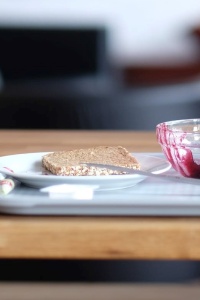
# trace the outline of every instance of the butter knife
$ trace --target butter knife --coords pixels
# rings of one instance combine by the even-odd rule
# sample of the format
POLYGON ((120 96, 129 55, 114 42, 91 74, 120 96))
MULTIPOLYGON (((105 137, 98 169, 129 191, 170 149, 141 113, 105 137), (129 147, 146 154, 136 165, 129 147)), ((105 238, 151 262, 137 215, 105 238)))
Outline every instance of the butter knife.
POLYGON ((196 185, 200 185, 200 179, 194 178, 185 177, 181 176, 172 176, 168 174, 157 174, 147 171, 135 169, 131 169, 129 168, 111 165, 107 164, 89 163, 84 163, 84 165, 96 167, 100 168, 104 168, 117 171, 125 172, 129 174, 135 174, 148 177, 154 177, 154 178, 166 180, 175 182, 179 183, 183 183, 196 185))

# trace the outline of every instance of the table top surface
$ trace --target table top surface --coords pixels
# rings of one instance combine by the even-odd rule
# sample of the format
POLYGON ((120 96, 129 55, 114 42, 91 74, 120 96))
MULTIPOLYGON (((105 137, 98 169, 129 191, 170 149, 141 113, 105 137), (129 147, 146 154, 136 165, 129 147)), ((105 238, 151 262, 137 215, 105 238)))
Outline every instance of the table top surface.
MULTIPOLYGON (((93 216, 20 216, 2 214, 0 217, 0 258, 37 258, 60 259, 187 259, 191 260, 200 258, 200 218, 196 217, 144 217, 134 216, 130 217, 102 216, 97 217, 93 216)), ((120 145, 125 147, 131 152, 162 152, 157 142, 155 132, 131 131, 112 131, 40 130, 0 130, 0 156, 22 153, 54 151, 102 145, 120 145)))

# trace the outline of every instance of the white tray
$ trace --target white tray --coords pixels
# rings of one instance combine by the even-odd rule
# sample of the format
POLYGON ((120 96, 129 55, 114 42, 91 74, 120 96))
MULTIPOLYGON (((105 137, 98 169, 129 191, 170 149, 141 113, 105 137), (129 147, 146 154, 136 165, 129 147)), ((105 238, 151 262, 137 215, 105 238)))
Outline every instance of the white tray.
MULTIPOLYGON (((22 186, 18 187, 11 193, 5 197, 1 196, 0 199, 0 212, 10 214, 39 215, 80 215, 85 216, 89 215, 102 216, 102 215, 106 216, 110 215, 117 216, 200 216, 200 185, 183 184, 174 182, 168 182, 160 179, 148 178, 132 187, 118 190, 108 191, 96 191, 92 200, 76 200, 66 196, 65 198, 57 196, 53 198, 49 198, 47 194, 39 192, 39 190, 22 186)), ((173 176, 178 174, 174 170, 166 171, 173 176)), ((162 154, 155 153, 150 155, 163 157, 162 154)))

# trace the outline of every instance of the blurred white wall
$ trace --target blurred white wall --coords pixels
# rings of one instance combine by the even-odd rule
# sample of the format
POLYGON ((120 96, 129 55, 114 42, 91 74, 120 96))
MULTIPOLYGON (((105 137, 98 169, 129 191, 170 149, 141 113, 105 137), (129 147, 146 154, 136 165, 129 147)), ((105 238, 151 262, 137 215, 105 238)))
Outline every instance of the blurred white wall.
POLYGON ((196 54, 196 44, 187 34, 189 29, 194 25, 200 23, 200 0, 107 0, 23 0, 0 0, 0 24, 30 24, 39 25, 44 24, 65 25, 80 25, 85 26, 97 24, 106 26, 109 30, 108 43, 110 57, 119 64, 131 61, 135 63, 143 61, 154 61, 161 62, 171 60, 178 62, 194 59, 196 54))

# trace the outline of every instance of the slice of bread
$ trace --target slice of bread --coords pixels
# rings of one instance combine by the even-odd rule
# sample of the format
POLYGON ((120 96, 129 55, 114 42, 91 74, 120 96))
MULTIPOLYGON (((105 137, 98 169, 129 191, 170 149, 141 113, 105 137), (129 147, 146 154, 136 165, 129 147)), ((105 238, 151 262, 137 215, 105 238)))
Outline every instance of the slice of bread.
POLYGON ((126 174, 123 172, 110 170, 105 168, 101 168, 90 166, 84 165, 84 163, 94 163, 109 164, 119 166, 127 167, 135 169, 139 169, 140 165, 136 158, 131 155, 126 149, 120 146, 113 146, 115 147, 107 146, 101 146, 97 147, 83 149, 78 149, 67 151, 54 152, 47 154, 42 157, 42 165, 49 171, 53 174, 61 176, 88 176, 111 175, 126 174))

